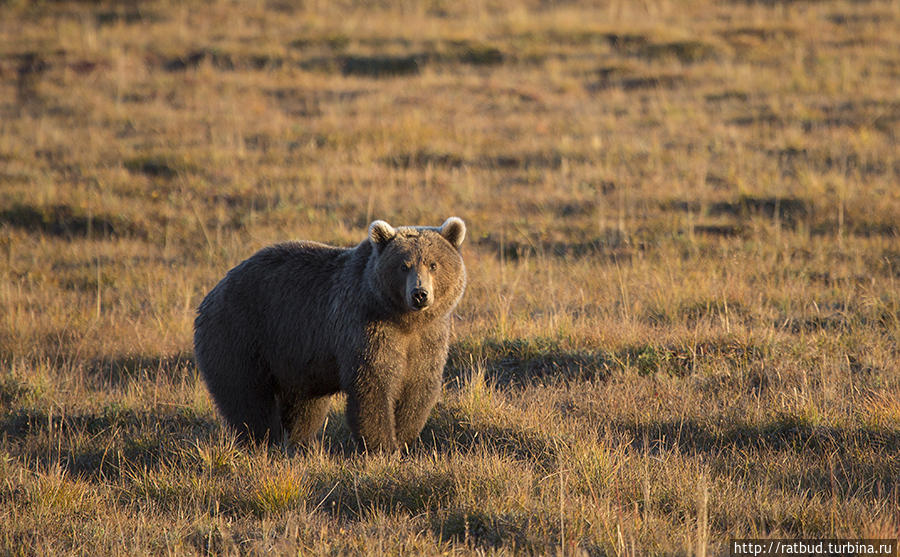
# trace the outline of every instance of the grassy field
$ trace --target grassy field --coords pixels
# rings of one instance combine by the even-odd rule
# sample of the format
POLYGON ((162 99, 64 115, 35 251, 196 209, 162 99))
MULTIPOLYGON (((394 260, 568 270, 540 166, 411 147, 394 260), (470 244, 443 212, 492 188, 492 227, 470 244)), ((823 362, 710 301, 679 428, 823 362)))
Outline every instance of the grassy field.
POLYGON ((319 2, 40 2, 0 1, 0 554, 525 553, 567 555, 723 553, 732 537, 898 537, 900 520, 900 1, 758 0, 319 2), (438 224, 451 214, 465 218, 470 231, 463 250, 471 283, 456 316, 443 396, 417 444, 402 456, 352 455, 340 400, 336 401, 320 441, 294 455, 238 448, 224 432, 192 360, 192 321, 200 298, 235 264, 271 242, 303 238, 352 246, 376 217, 397 224, 438 224))

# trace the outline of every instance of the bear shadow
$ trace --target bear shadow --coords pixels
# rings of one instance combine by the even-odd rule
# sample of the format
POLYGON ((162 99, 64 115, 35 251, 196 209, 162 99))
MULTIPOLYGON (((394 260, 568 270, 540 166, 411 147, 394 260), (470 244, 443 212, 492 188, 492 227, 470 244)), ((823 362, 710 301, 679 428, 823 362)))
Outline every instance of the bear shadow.
POLYGON ((194 378, 198 373, 192 352, 184 351, 165 355, 119 355, 108 358, 99 358, 88 361, 85 365, 85 371, 98 388, 120 388, 137 381, 146 382, 154 382, 161 379, 171 382, 187 377, 194 378))
POLYGON ((135 409, 113 404, 96 411, 80 412, 69 412, 64 409, 23 408, 6 414, 0 421, 0 432, 11 453, 43 470, 58 469, 73 477, 78 477, 94 483, 105 483, 116 480, 128 468, 154 469, 185 460, 185 446, 214 440, 221 430, 217 422, 186 407, 135 409), (48 449, 48 444, 57 446, 48 449))

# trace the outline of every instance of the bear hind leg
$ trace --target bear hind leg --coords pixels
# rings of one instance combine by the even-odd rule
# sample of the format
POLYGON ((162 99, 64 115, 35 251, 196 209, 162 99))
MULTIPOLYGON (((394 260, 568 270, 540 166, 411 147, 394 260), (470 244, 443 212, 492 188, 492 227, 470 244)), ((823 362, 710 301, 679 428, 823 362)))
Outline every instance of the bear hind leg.
POLYGON ((227 386, 226 396, 220 396, 214 397, 219 411, 225 421, 236 433, 240 441, 247 442, 277 444, 283 441, 283 433, 274 386, 268 382, 248 382, 240 384, 232 384, 227 386))

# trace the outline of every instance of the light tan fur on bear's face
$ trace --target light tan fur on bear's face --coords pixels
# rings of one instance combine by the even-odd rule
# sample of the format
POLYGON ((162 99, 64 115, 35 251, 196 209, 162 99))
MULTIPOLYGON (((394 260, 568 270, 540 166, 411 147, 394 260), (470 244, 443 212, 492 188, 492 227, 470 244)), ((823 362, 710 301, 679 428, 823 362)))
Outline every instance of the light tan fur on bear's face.
MULTIPOLYGON (((374 221, 370 227, 370 240, 378 253, 377 274, 380 281, 380 291, 386 294, 397 306, 412 312, 429 312, 435 302, 435 291, 452 293, 460 275, 464 273, 458 251, 465 235, 465 226, 459 218, 451 217, 440 227, 404 227, 394 228, 384 221, 374 221)), ((452 297, 448 300, 454 303, 459 300, 452 297)), ((445 308, 434 308, 438 311, 445 308)))

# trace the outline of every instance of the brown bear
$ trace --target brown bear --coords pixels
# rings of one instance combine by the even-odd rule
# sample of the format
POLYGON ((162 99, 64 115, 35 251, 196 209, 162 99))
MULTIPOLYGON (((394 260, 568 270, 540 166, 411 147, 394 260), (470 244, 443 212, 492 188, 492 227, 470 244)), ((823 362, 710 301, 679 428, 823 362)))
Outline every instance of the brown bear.
POLYGON ((305 241, 284 243, 264 248, 229 271, 200 304, 194 326, 195 359, 220 414, 241 438, 273 443, 308 440, 323 426, 331 396, 339 391, 347 394, 346 417, 353 436, 364 449, 392 451, 416 439, 440 393, 442 373, 447 358, 452 312, 463 295, 467 276, 459 250, 467 230, 462 220, 452 216, 439 227, 394 227, 379 219, 370 224, 367 239, 351 249, 305 241))

